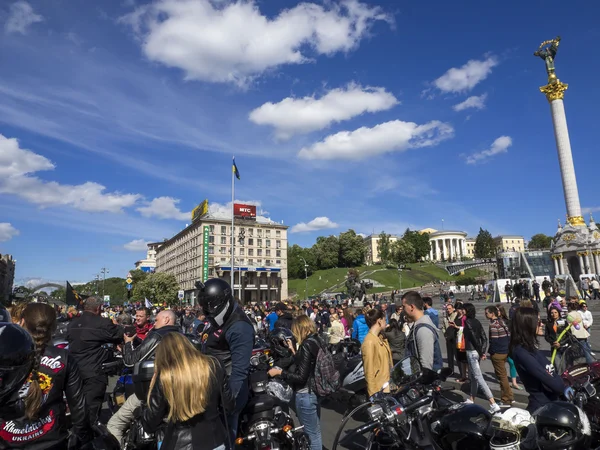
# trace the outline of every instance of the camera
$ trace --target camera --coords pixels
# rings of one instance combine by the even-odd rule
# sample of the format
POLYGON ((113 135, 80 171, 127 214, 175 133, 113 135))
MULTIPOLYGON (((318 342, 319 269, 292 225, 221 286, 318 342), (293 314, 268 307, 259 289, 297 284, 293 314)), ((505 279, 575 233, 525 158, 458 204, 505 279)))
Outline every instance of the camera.
POLYGON ((124 327, 124 332, 128 337, 132 337, 135 336, 136 332, 136 330, 135 325, 129 325, 124 327))

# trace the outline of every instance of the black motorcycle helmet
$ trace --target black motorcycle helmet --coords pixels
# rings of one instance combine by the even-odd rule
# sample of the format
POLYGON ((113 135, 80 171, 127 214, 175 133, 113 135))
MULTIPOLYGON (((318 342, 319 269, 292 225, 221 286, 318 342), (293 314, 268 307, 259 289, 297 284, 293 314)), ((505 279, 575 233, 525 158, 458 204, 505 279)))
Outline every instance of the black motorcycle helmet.
POLYGON ((270 333, 268 337, 268 341, 271 351, 281 358, 286 358, 292 355, 292 353, 288 345, 287 340, 291 340, 295 347, 296 343, 296 339, 290 329, 284 328, 277 328, 270 333))
POLYGON ((0 322, 5 323, 11 323, 11 316, 8 310, 1 304, 0 305, 0 322))
POLYGON ((582 410, 572 403, 561 401, 555 401, 547 404, 535 411, 533 418, 535 423, 539 448, 542 450, 571 450, 588 449, 591 444, 591 426, 588 418, 582 410))
POLYGON ((233 292, 228 282, 218 278, 212 278, 205 282, 207 283, 196 282, 196 286, 199 291, 198 296, 198 301, 206 316, 213 319, 225 314, 227 310, 234 302, 233 292))
POLYGON ((35 350, 35 345, 29 333, 24 329, 11 323, 0 323, 0 404, 2 404, 13 392, 21 387, 30 373, 34 364, 35 350))

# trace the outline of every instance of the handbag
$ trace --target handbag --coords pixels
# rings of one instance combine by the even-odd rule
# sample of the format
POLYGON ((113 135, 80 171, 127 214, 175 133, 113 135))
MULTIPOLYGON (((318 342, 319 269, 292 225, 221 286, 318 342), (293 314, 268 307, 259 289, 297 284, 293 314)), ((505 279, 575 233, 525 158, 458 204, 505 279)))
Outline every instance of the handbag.
POLYGON ((457 331, 456 344, 456 348, 460 351, 465 351, 464 327, 460 326, 462 327, 458 327, 457 331))

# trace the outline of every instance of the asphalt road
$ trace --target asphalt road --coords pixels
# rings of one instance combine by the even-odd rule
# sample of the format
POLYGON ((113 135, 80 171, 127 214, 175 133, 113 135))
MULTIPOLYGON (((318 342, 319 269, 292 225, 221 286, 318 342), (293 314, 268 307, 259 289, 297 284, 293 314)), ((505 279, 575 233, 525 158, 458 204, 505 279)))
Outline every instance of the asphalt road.
MULTIPOLYGON (((321 413, 321 419, 323 443, 325 449, 331 450, 335 435, 340 425, 344 415, 348 410, 347 405, 330 401, 323 401, 321 413)), ((591 334, 590 341, 593 351, 600 356, 600 301, 589 301, 588 305, 598 323, 591 328, 591 334)), ((499 398, 499 386, 496 380, 491 362, 485 360, 481 365, 484 376, 496 398, 499 398)), ((488 303, 474 301, 477 311, 477 317, 486 328, 487 326, 487 320, 484 315, 484 310, 488 303)), ((515 391, 516 407, 525 407, 527 402, 527 394, 523 391, 515 391)), ((469 391, 469 383, 461 385, 451 380, 448 382, 455 387, 457 392, 462 392, 465 397, 469 391)), ((356 428, 361 423, 354 420, 350 420, 344 429, 356 428)), ((540 340, 540 346, 543 351, 547 351, 549 356, 549 346, 542 337, 540 340)), ((486 399, 479 398, 475 401, 486 408, 489 404, 486 399)), ((112 390, 116 381, 116 377, 110 379, 109 391, 113 391, 112 390)), ((439 308, 442 303, 434 296, 434 307, 439 308)), ((446 358, 446 353, 445 342, 442 342, 442 352, 446 358)), ((352 448, 361 448, 361 442, 358 440, 352 448)), ((103 415, 106 419, 107 410, 105 410, 103 415)))

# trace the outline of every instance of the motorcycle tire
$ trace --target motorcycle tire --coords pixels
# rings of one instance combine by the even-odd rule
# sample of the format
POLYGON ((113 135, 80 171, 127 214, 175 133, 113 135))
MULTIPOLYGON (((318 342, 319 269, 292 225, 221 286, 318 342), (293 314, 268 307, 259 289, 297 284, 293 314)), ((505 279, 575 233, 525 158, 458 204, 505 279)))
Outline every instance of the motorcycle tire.
POLYGON ((294 450, 310 450, 310 441, 307 434, 304 432, 298 432, 295 436, 295 441, 294 450))

